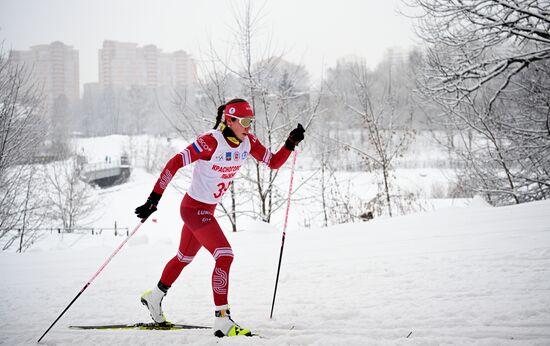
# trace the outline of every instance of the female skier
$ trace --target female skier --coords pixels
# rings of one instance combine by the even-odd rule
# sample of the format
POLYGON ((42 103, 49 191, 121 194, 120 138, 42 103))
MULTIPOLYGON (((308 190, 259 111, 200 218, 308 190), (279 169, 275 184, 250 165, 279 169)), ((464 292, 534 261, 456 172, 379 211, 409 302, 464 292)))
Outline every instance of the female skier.
POLYGON ((228 303, 229 273, 233 257, 232 248, 214 216, 216 205, 230 186, 236 174, 249 155, 266 164, 272 169, 278 169, 284 164, 297 144, 304 139, 304 129, 301 124, 291 131, 284 145, 277 153, 273 154, 261 144, 257 138, 249 131, 254 118, 254 113, 248 102, 242 99, 234 99, 219 107, 214 129, 202 134, 190 145, 168 161, 145 204, 135 209, 138 218, 147 219, 156 209, 161 196, 177 170, 196 161, 190 186, 181 203, 180 213, 184 222, 177 254, 166 264, 157 286, 142 295, 141 301, 148 309, 153 320, 157 323, 166 323, 161 304, 164 297, 185 266, 189 265, 201 247, 205 247, 215 259, 215 265, 212 276, 212 287, 215 309, 214 335, 221 337, 225 336, 252 335, 250 330, 241 328, 231 318, 228 303))

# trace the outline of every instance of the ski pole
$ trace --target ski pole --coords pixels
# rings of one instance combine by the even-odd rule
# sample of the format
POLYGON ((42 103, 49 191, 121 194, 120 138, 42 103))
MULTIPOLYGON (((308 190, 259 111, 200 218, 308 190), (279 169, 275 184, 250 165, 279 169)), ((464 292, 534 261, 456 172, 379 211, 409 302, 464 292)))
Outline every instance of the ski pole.
POLYGON ((137 231, 140 227, 146 220, 146 219, 142 219, 130 234, 107 259, 93 276, 84 286, 80 291, 63 311, 38 340, 37 343, 39 343, 43 338, 57 322, 65 313, 80 296, 88 287, 95 279, 108 264, 112 259, 120 250, 125 244, 137 231))
POLYGON ((286 210, 284 225, 283 229, 281 246, 277 272, 275 285, 272 304, 270 318, 271 319, 273 315, 274 306, 276 295, 279 277, 281 265, 284 246, 289 213, 291 197, 293 185, 294 171, 296 162, 297 152, 295 149, 294 153, 290 180, 289 191, 286 210))

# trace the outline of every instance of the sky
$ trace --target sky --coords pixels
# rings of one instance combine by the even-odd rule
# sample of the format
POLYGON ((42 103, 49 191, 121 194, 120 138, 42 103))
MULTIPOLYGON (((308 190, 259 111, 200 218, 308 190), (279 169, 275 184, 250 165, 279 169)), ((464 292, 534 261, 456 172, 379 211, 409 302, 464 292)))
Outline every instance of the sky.
MULTIPOLYGON (((198 62, 203 61, 211 43, 221 55, 231 54, 236 12, 243 8, 244 1, 200 0, 96 0, 92 1, 76 0, 0 0, 0 39, 4 44, 4 49, 27 50, 31 46, 59 41, 72 46, 79 51, 81 83, 98 81, 98 51, 105 39, 126 42, 134 42, 140 45, 154 44, 165 52, 184 50, 193 55, 198 62)), ((283 53, 286 60, 305 65, 314 79, 320 77, 326 68, 334 65, 339 58, 350 56, 362 56, 372 68, 378 63, 389 48, 408 48, 416 42, 410 19, 400 14, 397 10, 405 8, 400 0, 350 0, 328 1, 302 0, 266 0, 252 2, 253 13, 260 13, 255 38, 259 46, 270 47, 269 52, 283 53)))

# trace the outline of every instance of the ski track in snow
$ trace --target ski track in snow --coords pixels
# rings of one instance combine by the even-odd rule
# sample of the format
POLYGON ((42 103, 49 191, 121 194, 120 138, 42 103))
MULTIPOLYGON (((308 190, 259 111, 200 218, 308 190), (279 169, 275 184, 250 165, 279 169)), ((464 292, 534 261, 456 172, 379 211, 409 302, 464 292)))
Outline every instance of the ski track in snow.
MULTIPOLYGON (((42 343, 46 345, 226 345, 550 345, 550 200, 499 208, 477 206, 449 209, 321 229, 304 230, 288 228, 273 320, 269 318, 282 232, 271 225, 253 223, 244 232, 226 233, 235 253, 231 274, 230 300, 233 317, 239 324, 264 337, 216 339, 209 330, 157 331, 84 331, 67 329, 71 325, 146 322, 149 315, 139 301, 141 293, 155 285, 165 264, 176 253, 181 222, 175 210, 179 206, 175 195, 161 205, 169 211, 158 212, 159 223, 147 222, 45 337, 42 343)), ((25 254, 0 253, 0 296, 4 298, 1 310, 0 345, 32 345, 74 297, 124 238, 105 233, 101 235, 50 235, 25 254)), ((211 326, 214 322, 210 282, 213 260, 203 248, 175 283, 163 303, 168 318, 173 322, 211 326)), ((105 213, 117 212, 143 198, 145 187, 135 182, 116 189, 105 213)))

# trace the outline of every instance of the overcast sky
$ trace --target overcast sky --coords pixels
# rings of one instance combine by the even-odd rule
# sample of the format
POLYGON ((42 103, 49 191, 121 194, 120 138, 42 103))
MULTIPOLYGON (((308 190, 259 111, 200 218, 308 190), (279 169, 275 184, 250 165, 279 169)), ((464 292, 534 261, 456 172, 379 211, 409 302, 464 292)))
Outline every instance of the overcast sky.
MULTIPOLYGON (((145 44, 154 44, 165 52, 185 50, 199 60, 211 41, 222 54, 229 48, 223 44, 232 41, 231 28, 235 28, 235 9, 242 8, 243 1, 203 0, 0 0, 0 37, 4 42, 4 49, 26 50, 33 45, 50 43, 58 40, 79 50, 81 83, 97 81, 97 55, 104 39, 145 44)), ((396 47, 407 48, 415 43, 410 20, 396 11, 403 6, 399 0, 261 0, 253 2, 253 7, 263 14, 260 24, 258 39, 266 42, 270 36, 272 51, 277 52, 284 50, 286 60, 305 65, 314 77, 320 76, 323 68, 333 66, 338 58, 353 55, 364 56, 370 66, 376 66, 388 48, 396 47)))

